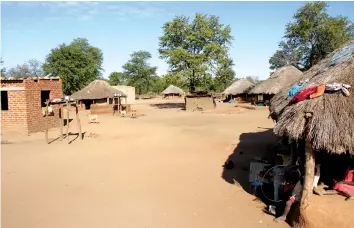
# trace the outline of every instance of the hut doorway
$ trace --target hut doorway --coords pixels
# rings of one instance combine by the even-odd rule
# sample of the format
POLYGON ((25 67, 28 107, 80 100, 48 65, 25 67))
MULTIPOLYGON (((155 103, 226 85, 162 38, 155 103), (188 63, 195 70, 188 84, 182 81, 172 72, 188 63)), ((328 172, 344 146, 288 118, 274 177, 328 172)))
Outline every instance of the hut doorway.
POLYGON ((82 100, 82 101, 85 106, 85 110, 89 110, 91 105, 92 103, 93 105, 93 100, 82 100))

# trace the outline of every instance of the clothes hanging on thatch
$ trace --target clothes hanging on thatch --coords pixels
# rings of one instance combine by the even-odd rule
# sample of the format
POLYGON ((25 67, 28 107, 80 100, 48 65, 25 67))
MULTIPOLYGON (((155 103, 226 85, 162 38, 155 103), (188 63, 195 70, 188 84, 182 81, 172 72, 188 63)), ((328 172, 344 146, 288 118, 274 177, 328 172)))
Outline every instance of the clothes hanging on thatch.
POLYGON ((310 99, 311 99, 322 96, 324 94, 326 86, 323 84, 317 87, 315 92, 314 93, 310 95, 310 99))
POLYGON ((109 85, 106 81, 100 80, 95 80, 88 85, 82 89, 72 94, 71 97, 72 98, 76 100, 91 100, 109 98, 118 97, 118 96, 122 97, 126 97, 126 95, 122 92, 116 89, 109 85))
MULTIPOLYGON (((297 140, 305 138, 311 143, 314 150, 322 150, 339 154, 350 152, 349 153, 354 155, 354 120, 353 116, 354 110, 354 96, 347 97, 341 92, 326 92, 321 96, 314 99, 308 99, 294 105, 289 105, 288 92, 296 82, 292 82, 287 84, 282 91, 274 96, 271 102, 271 110, 277 117, 277 123, 273 131, 279 136, 287 136, 297 140), (311 113, 311 117, 304 114, 311 113)), ((297 81, 309 79, 309 81, 303 88, 303 90, 314 86, 323 84, 327 85, 339 82, 342 84, 354 85, 354 53, 347 58, 336 65, 330 67, 324 72, 322 72, 323 67, 328 66, 334 57, 344 49, 341 48, 334 51, 303 74, 297 81)), ((354 39, 343 46, 354 45, 354 39)))
POLYGON ((313 87, 305 89, 302 91, 296 94, 289 102, 291 104, 297 103, 302 101, 310 97, 310 95, 314 93, 317 89, 317 86, 313 87))

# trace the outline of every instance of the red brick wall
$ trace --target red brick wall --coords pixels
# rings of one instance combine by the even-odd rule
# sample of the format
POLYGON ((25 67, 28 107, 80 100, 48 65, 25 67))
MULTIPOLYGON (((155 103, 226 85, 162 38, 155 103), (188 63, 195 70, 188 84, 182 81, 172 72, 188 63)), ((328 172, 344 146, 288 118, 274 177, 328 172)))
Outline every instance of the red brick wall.
MULTIPOLYGON (((50 99, 55 98, 63 98, 62 89, 62 85, 61 81, 57 80, 41 80, 37 81, 31 80, 24 80, 25 84, 26 92, 26 96, 28 107, 27 121, 28 123, 28 133, 31 133, 41 131, 45 131, 46 126, 45 117, 42 116, 41 101, 41 89, 50 89, 50 99)), ((54 116, 48 116, 48 124, 49 128, 58 127, 60 126, 59 117, 58 106, 53 106, 54 112, 54 116)))
MULTIPOLYGON (((28 133, 31 133, 45 130, 46 124, 45 119, 42 115, 41 104, 41 89, 50 89, 50 98, 60 98, 63 96, 62 91, 62 82, 59 80, 41 80, 37 81, 30 79, 14 82, 11 81, 1 82, 1 87, 3 88, 24 87, 24 90, 8 90, 9 111, 2 111, 1 122, 3 131, 9 130, 24 131, 28 133)), ((49 121, 48 127, 50 128, 59 126, 58 107, 54 105, 54 116, 48 117, 49 121)))
POLYGON ((22 132, 27 131, 28 127, 27 118, 27 108, 25 92, 24 87, 24 83, 21 81, 15 81, 10 83, 1 83, 1 88, 18 88, 18 89, 22 86, 23 90, 9 90, 7 91, 8 97, 8 110, 1 110, 1 125, 2 131, 11 131, 22 132))

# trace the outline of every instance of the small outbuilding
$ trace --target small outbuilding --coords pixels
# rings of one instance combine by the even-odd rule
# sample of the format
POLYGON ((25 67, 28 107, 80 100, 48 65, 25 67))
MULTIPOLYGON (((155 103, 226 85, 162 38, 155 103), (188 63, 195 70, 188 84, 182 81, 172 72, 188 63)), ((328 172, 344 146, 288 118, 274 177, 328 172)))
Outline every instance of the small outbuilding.
POLYGON ((116 89, 109 85, 106 81, 102 80, 95 80, 88 85, 82 89, 72 94, 71 99, 78 100, 80 104, 84 104, 86 109, 90 109, 93 114, 96 110, 92 109, 91 105, 92 106, 98 109, 100 109, 99 113, 108 113, 112 111, 114 105, 118 105, 118 110, 122 103, 122 98, 127 98, 127 95, 120 91, 121 90, 116 89))
POLYGON ((120 98, 122 99, 122 103, 130 104, 131 105, 135 103, 135 97, 136 99, 135 92, 135 87, 123 85, 119 85, 115 86, 111 86, 114 88, 124 93, 127 97, 120 98))
MULTIPOLYGON (((46 103, 50 100, 63 97, 62 88, 62 81, 57 77, 46 77, 42 78, 32 77, 27 78, 10 79, 1 79, 1 126, 3 132, 9 131, 31 133, 38 132, 46 130, 47 124, 43 115, 43 110, 46 106, 46 103)), ((50 107, 53 111, 49 117, 48 115, 48 128, 59 127, 60 125, 59 110, 55 107, 50 107)))
POLYGON ((164 94, 164 98, 166 98, 181 97, 183 94, 184 96, 184 91, 180 88, 176 86, 172 85, 168 86, 162 93, 164 94))
POLYGON ((250 80, 244 79, 240 79, 234 82, 234 83, 224 90, 223 94, 225 95, 228 100, 235 99, 241 101, 247 101, 247 95, 248 91, 254 87, 254 84, 249 81, 250 80))

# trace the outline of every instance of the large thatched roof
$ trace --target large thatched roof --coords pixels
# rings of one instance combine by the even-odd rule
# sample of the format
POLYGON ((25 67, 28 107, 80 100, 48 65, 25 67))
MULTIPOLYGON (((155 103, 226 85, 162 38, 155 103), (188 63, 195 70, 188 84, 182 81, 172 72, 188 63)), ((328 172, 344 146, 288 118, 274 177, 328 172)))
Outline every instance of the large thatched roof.
POLYGON ((250 90, 249 94, 276 94, 281 90, 283 86, 294 81, 298 80, 298 79, 303 73, 299 70, 293 66, 286 66, 281 68, 276 71, 266 80, 261 83, 250 90))
POLYGON ((182 89, 176 86, 172 85, 168 86, 163 92, 163 94, 182 94, 184 93, 182 89))
POLYGON ((100 80, 95 80, 88 85, 82 89, 72 94, 71 98, 79 100, 86 99, 96 99, 111 98, 115 96, 119 96, 126 97, 126 95, 122 92, 116 89, 109 85, 106 81, 100 80))
POLYGON ((236 95, 246 93, 255 85, 248 80, 246 79, 240 79, 234 82, 234 83, 224 90, 223 94, 228 95, 236 95))
MULTIPOLYGON (((347 151, 354 155, 354 93, 347 97, 340 92, 332 93, 326 93, 317 98, 303 101, 289 106, 288 94, 288 90, 296 83, 292 83, 287 86, 271 100, 271 111, 279 117, 276 125, 273 131, 278 135, 288 135, 295 139, 305 138, 311 141, 314 149, 324 149, 330 152, 339 153, 343 153, 347 151), (307 120, 304 113, 312 113, 312 117, 307 120)), ((353 53, 345 60, 333 66, 333 61, 339 56, 335 56, 343 49, 338 49, 307 71, 299 80, 305 80, 309 79, 309 81, 302 90, 319 84, 340 83, 348 84, 352 86, 351 94, 354 87, 354 55, 353 53)), ((354 40, 344 46, 354 45, 354 40)))

